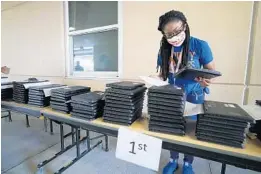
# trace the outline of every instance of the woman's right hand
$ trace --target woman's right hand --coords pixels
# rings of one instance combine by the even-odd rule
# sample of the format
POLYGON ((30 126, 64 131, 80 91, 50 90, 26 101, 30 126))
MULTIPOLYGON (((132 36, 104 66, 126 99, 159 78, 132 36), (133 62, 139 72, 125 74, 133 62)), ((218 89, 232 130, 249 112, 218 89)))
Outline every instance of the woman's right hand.
POLYGON ((211 82, 212 83, 211 79, 207 79, 200 77, 196 78, 195 81, 197 81, 202 87, 206 87, 210 86, 211 82))

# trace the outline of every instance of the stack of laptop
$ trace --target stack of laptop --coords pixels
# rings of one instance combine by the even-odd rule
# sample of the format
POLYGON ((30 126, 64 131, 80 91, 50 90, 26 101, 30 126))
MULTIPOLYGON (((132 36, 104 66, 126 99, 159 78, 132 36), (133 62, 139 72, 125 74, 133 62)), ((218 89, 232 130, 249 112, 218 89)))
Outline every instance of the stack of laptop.
POLYGON ((246 134, 250 126, 250 123, 254 123, 254 119, 246 112, 240 107, 236 104, 219 102, 213 101, 205 101, 203 105, 204 113, 199 115, 198 116, 196 133, 196 137, 200 140, 221 144, 230 146, 235 147, 243 148, 246 141, 246 134))
MULTIPOLYGON (((255 126, 257 134, 257 138, 261 141, 261 120, 260 119, 256 121, 256 125, 255 126)), ((261 106, 261 100, 256 100, 256 104, 260 106, 261 106)))
MULTIPOLYGON (((256 114, 255 112, 256 120, 255 118, 256 123, 252 125, 251 124, 250 132, 255 133, 258 139, 261 141, 261 116, 259 107, 256 111, 258 112, 256 114)), ((256 105, 257 105, 261 106, 261 100, 256 100, 256 105)))
POLYGON ((59 111, 65 113, 70 113, 71 109, 71 97, 77 95, 90 92, 90 87, 78 86, 65 86, 67 87, 55 89, 51 90, 51 98, 50 105, 53 110, 59 111))
POLYGON ((184 114, 185 104, 185 94, 183 90, 182 89, 172 85, 167 85, 163 86, 158 86, 160 87, 154 86, 148 89, 148 112, 150 116, 149 125, 149 130, 152 131, 171 134, 181 135, 185 135, 185 120, 183 114, 184 114))
POLYGON ((91 92, 74 96, 72 96, 71 101, 72 111, 71 113, 72 117, 75 117, 87 120, 92 120, 102 116, 105 102, 103 98, 104 98, 104 92, 98 91, 93 91, 95 92, 91 92))
POLYGON ((258 120, 256 123, 256 131, 257 129, 256 133, 257 131, 257 137, 261 142, 261 120, 258 120))
POLYGON ((27 104, 28 102, 28 88, 31 86, 35 86, 49 84, 51 83, 47 81, 40 81, 34 78, 31 78, 25 81, 19 82, 13 82, 13 97, 14 101, 19 103, 23 103, 27 104))
POLYGON ((106 122, 125 125, 131 125, 134 121, 140 117, 141 117, 142 113, 143 106, 144 94, 147 88, 145 87, 143 83, 129 82, 125 81, 127 82, 122 81, 124 82, 111 83, 106 85, 106 87, 108 87, 105 92, 105 106, 104 110, 103 119, 106 122))
POLYGON ((13 97, 13 82, 1 82, 1 100, 11 100, 13 97))
POLYGON ((256 120, 256 123, 250 127, 252 128, 248 129, 251 131, 249 132, 256 134, 256 136, 261 142, 261 120, 256 120))
POLYGON ((52 89, 59 88, 63 87, 65 85, 55 84, 49 84, 51 85, 47 85, 31 87, 29 89, 29 100, 28 104, 41 107, 49 106, 50 104, 50 92, 52 89))

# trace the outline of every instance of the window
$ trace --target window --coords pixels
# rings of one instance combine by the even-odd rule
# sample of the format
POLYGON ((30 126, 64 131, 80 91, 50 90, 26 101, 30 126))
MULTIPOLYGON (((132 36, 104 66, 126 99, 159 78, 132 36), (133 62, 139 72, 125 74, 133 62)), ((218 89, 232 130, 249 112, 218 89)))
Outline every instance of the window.
POLYGON ((118 5, 121 2, 113 1, 69 1, 65 3, 67 22, 67 29, 68 37, 67 44, 68 48, 67 63, 67 75, 70 77, 91 77, 95 78, 104 77, 109 77, 113 78, 119 76, 119 60, 121 57, 119 46, 119 37, 120 35, 118 5))

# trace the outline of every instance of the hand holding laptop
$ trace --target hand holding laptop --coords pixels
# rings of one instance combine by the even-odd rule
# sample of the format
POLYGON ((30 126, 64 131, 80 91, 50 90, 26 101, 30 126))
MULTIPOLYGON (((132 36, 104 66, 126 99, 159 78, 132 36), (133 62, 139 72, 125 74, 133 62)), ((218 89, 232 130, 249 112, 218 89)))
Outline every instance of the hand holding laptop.
POLYGON ((205 69, 199 69, 187 67, 185 67, 181 69, 175 74, 174 75, 175 78, 181 78, 191 80, 195 80, 195 79, 200 77, 204 79, 211 79, 216 77, 221 76, 221 73, 217 71, 213 70, 205 69))
POLYGON ((201 77, 197 77, 196 79, 195 77, 195 82, 196 80, 199 84, 200 83, 201 86, 204 87, 210 86, 211 82, 212 84, 212 79, 206 79, 201 77))

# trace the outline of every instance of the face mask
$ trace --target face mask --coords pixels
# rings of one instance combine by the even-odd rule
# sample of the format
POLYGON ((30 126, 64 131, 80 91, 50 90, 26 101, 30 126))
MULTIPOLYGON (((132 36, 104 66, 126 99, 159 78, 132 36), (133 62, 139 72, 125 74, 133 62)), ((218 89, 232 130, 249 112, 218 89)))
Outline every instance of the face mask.
POLYGON ((178 47, 181 46, 184 41, 186 37, 185 31, 183 31, 177 35, 172 37, 173 38, 167 39, 168 43, 174 46, 174 47, 178 47))

